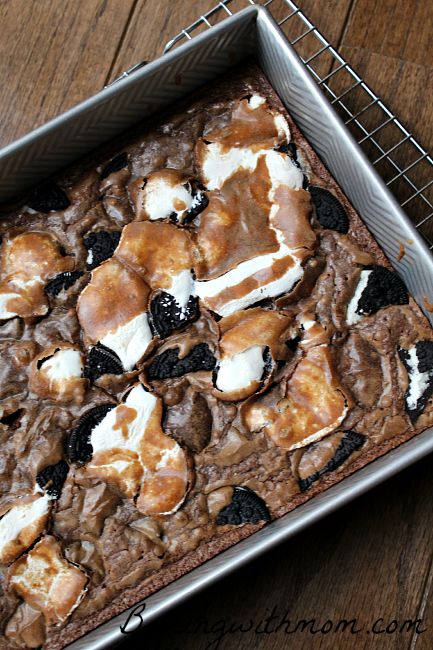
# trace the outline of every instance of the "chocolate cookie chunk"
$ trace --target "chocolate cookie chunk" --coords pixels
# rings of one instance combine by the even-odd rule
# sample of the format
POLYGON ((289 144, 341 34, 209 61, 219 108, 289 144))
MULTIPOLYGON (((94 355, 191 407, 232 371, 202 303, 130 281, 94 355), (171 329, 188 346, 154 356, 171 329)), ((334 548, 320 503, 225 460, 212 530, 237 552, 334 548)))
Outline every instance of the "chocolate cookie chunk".
POLYGON ((347 234, 349 227, 349 221, 345 210, 336 197, 330 192, 322 187, 310 185, 308 188, 310 192, 312 200, 316 210, 316 215, 319 222, 323 228, 334 230, 343 234, 347 234))
POLYGON ((124 369, 121 361, 117 354, 99 342, 89 352, 87 363, 83 373, 84 377, 93 382, 103 375, 107 374, 120 375, 124 373, 124 369))
POLYGON ((433 394, 433 340, 422 340, 417 342, 410 350, 401 349, 397 352, 407 371, 409 383, 405 396, 405 404, 410 420, 414 423, 424 410, 428 401, 433 394))
POLYGON ((102 170, 100 174, 102 180, 106 178, 110 175, 122 169, 127 166, 128 162, 128 157, 126 152, 122 152, 110 160, 105 166, 102 170))
POLYGON ((366 286, 362 292, 356 308, 356 313, 362 315, 370 315, 375 313, 381 309, 390 305, 401 305, 409 303, 408 293, 404 283, 400 277, 385 267, 377 265, 371 267, 366 286))
POLYGON ((196 319, 199 315, 198 302, 196 297, 190 296, 186 307, 182 309, 171 294, 164 292, 159 292, 153 299, 151 303, 150 308, 152 319, 152 325, 154 330, 161 338, 165 338, 177 329, 196 319))
POLYGON ((231 503, 220 511, 215 522, 219 525, 240 525, 246 523, 257 523, 260 521, 270 522, 271 518, 269 511, 266 504, 263 499, 250 489, 245 487, 235 486, 231 503))
POLYGON ((93 451, 92 447, 89 441, 92 430, 102 421, 108 412, 116 406, 115 404, 102 404, 87 411, 79 420, 76 426, 67 439, 66 447, 66 451, 69 461, 74 462, 84 463, 91 459, 93 451))
POLYGON ((117 231, 98 231, 96 232, 92 232, 83 239, 83 242, 88 252, 87 263, 87 269, 92 270, 108 259, 112 256, 119 242, 121 233, 117 231))
POLYGON ((35 189, 30 196, 27 202, 29 207, 37 212, 47 213, 53 211, 57 211, 64 210, 70 206, 70 202, 65 192, 55 183, 49 183, 35 189))
POLYGON ((321 469, 307 477, 299 480, 299 485, 302 492, 306 491, 310 486, 322 476, 327 473, 333 471, 339 467, 349 458, 352 453, 363 445, 366 439, 365 436, 354 431, 345 431, 345 434, 336 450, 334 455, 328 463, 321 469))
POLYGON ((165 379, 179 377, 187 373, 205 370, 205 371, 212 370, 215 366, 216 361, 214 356, 206 343, 200 343, 194 347, 191 352, 181 359, 179 359, 179 347, 166 350, 158 356, 156 356, 148 368, 148 377, 152 380, 165 379))
POLYGON ((67 272, 61 273, 47 283, 44 289, 46 294, 53 297, 59 294, 63 290, 67 290, 84 274, 79 271, 73 271, 71 272, 67 272))
POLYGON ((69 470, 68 464, 63 459, 56 464, 45 467, 37 476, 36 480, 38 485, 43 489, 45 489, 46 493, 58 500, 60 496, 62 488, 69 470))
POLYGON ((177 404, 166 408, 165 418, 163 427, 165 432, 169 434, 178 442, 182 445, 184 445, 194 453, 199 453, 210 443, 212 428, 212 416, 204 397, 195 391, 191 391, 186 393, 182 401, 177 404))

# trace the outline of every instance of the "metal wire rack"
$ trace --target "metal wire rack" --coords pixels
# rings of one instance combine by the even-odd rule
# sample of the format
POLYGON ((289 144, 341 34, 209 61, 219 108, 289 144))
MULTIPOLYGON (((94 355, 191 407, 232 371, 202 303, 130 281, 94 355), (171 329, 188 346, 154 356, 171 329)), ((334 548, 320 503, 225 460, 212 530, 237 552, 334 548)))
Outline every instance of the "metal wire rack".
POLYGON ((429 248, 433 251, 433 159, 381 100, 312 23, 298 5, 290 0, 223 0, 183 30, 166 44, 165 53, 187 39, 191 40, 194 36, 246 6, 260 4, 268 8, 313 77, 339 114, 385 182, 427 242, 429 248))

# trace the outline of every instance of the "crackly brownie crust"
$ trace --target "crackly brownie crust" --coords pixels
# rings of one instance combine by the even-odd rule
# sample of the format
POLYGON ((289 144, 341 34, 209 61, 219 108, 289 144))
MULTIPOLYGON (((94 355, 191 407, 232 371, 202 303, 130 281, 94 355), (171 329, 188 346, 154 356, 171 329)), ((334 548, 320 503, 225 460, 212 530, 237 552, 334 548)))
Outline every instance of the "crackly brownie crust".
MULTIPOLYGON (((258 506, 257 523, 245 523, 233 504, 235 486, 248 488, 263 500, 271 517, 277 518, 429 426, 433 421, 432 398, 426 398, 422 413, 409 417, 411 356, 405 368, 399 350, 412 350, 418 341, 433 341, 431 327, 411 297, 368 314, 358 314, 348 327, 346 311, 364 271, 380 267, 392 268, 377 243, 287 113, 260 69, 249 65, 195 94, 176 109, 136 130, 57 179, 72 205, 65 210, 37 213, 19 208, 0 222, 1 234, 46 231, 74 258, 74 267, 61 273, 79 272, 73 283, 48 298, 50 311, 31 318, 7 320, 0 328, 3 365, 1 372, 2 440, 6 467, 1 477, 2 513, 19 497, 32 491, 35 478, 44 468, 67 458, 70 466, 59 501, 54 502, 45 531, 56 538, 65 557, 83 568, 88 578, 87 592, 66 623, 50 628, 44 648, 60 648, 262 527, 267 519, 258 506), (70 396, 41 380, 45 351, 59 350, 59 339, 87 364, 89 349, 104 337, 94 334, 94 321, 82 297, 76 314, 77 299, 89 285, 91 269, 115 263, 123 273, 136 273, 125 228, 129 223, 168 224, 161 236, 182 231, 176 251, 188 250, 189 239, 202 245, 199 216, 183 209, 150 222, 148 214, 142 214, 143 188, 157 169, 178 169, 202 213, 212 208, 213 192, 194 186, 202 163, 195 150, 196 141, 224 137, 228 117, 244 97, 264 96, 270 109, 286 116, 295 148, 289 152, 306 174, 308 185, 329 190, 348 215, 348 228, 331 229, 321 226, 318 209, 306 208, 314 235, 308 242, 303 230, 303 277, 290 291, 245 310, 254 318, 281 315, 266 326, 276 334, 260 343, 265 348, 264 373, 254 386, 225 396, 218 392, 218 371, 225 356, 239 340, 231 334, 242 326, 235 315, 216 314, 201 302, 199 319, 192 302, 181 316, 162 300, 158 313, 172 324, 163 332, 154 324, 157 333, 131 370, 122 374, 102 349, 105 373, 92 372, 69 388, 70 396), (113 480, 102 480, 66 454, 71 434, 81 417, 94 407, 114 407, 139 379, 164 406, 162 429, 187 455, 189 484, 185 501, 170 515, 143 515, 113 480), (319 363, 332 365, 335 404, 343 394, 346 411, 326 435, 291 447, 278 437, 281 425, 256 428, 257 412, 280 403, 282 386, 289 386, 302 361, 327 348, 319 363), (314 319, 321 329, 308 336, 306 323, 314 319), (100 231, 111 232, 96 244, 89 234, 100 231), (113 258, 121 231, 124 236, 113 258)), ((4 597, 3 630, 21 601, 11 590, 4 597)), ((198 265, 199 281, 216 278, 222 268, 198 265)), ((139 281, 163 291, 165 286, 148 269, 139 281)), ((237 263, 229 249, 221 263, 231 269, 237 263)), ((272 243, 265 238, 255 244, 262 255, 272 243)), ((4 647, 13 647, 18 635, 3 641, 4 647)), ((148 293, 137 280, 137 292, 148 293)), ((237 242, 240 255, 247 244, 237 242)))

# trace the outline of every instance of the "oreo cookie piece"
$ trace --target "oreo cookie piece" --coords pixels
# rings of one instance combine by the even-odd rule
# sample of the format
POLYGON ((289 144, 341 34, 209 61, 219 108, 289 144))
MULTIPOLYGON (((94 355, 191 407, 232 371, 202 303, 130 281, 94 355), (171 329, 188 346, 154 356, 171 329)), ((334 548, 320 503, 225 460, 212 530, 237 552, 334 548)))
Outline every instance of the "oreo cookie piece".
POLYGON ((87 261, 87 269, 92 270, 111 257, 116 249, 120 239, 121 233, 117 231, 99 231, 90 233, 82 240, 88 252, 87 261))
POLYGON ((194 347, 192 351, 183 358, 179 360, 179 347, 166 350, 162 353, 154 358, 148 369, 148 376, 150 380, 165 379, 179 377, 185 374, 192 372, 213 370, 217 361, 206 343, 200 343, 194 347))
POLYGON ((125 372, 121 361, 117 354, 99 342, 98 344, 91 348, 88 357, 87 364, 84 369, 83 376, 93 382, 103 375, 107 374, 120 375, 125 372))
POLYGON ((154 330, 161 338, 165 338, 177 329, 196 319, 199 315, 198 304, 198 300, 194 295, 190 297, 185 307, 181 308, 172 295, 162 291, 155 296, 151 302, 150 309, 152 319, 151 323, 154 330))
POLYGON ((303 479, 299 479, 299 485, 302 492, 306 491, 310 486, 322 476, 327 473, 335 470, 339 467, 350 457, 352 453, 363 445, 366 439, 365 436, 354 431, 348 430, 345 434, 336 450, 334 455, 326 465, 318 471, 303 479))
POLYGON ((101 404, 86 412, 79 420, 76 426, 67 439, 66 448, 66 453, 69 460, 75 463, 84 463, 92 458, 93 449, 89 441, 92 431, 104 418, 109 411, 116 407, 116 404, 101 404))
POLYGON ((296 166, 302 171, 302 168, 297 157, 297 148, 295 142, 288 142, 290 143, 285 143, 279 146, 277 149, 278 152, 283 153, 290 156, 296 166))
POLYGON ((315 207, 317 219, 323 228, 334 230, 343 234, 347 233, 349 229, 349 221, 346 211, 336 197, 329 191, 322 187, 311 185, 308 188, 311 195, 312 201, 315 207))
POLYGON ((288 155, 292 160, 294 164, 297 168, 303 172, 303 189, 307 189, 309 184, 308 178, 304 171, 302 166, 298 158, 298 154, 296 145, 293 141, 288 143, 285 143, 279 146, 277 149, 278 152, 288 155))
POLYGON ((359 298, 355 311, 358 315, 370 315, 389 305, 401 305, 408 304, 409 300, 407 289, 403 281, 400 277, 385 267, 377 265, 368 268, 369 273, 367 283, 359 298))
POLYGON ((31 194, 27 202, 29 207, 37 212, 47 213, 51 211, 57 211, 64 210, 70 206, 71 204, 65 192, 55 183, 49 183, 35 189, 31 194))
POLYGON ((73 271, 71 272, 64 272, 59 274, 54 278, 47 283, 44 289, 46 294, 53 297, 59 294, 63 290, 67 290, 84 274, 79 271, 73 271))
POLYGON ((223 508, 218 514, 216 521, 217 525, 239 525, 247 523, 257 523, 260 521, 271 522, 271 516, 267 506, 263 499, 250 489, 245 487, 237 486, 234 489, 231 503, 223 508))
POLYGON ((193 187, 193 201, 191 206, 187 212, 183 220, 184 223, 187 223, 191 221, 203 211, 209 204, 209 200, 207 196, 201 187, 193 187))
POLYGON ((56 464, 45 467, 37 476, 36 481, 39 486, 46 491, 45 492, 56 499, 60 498, 62 488, 69 470, 68 464, 63 459, 56 464))
POLYGON ((406 410, 413 424, 425 409, 428 401, 433 394, 433 340, 422 340, 417 342, 410 350, 400 349, 398 351, 399 356, 407 371, 409 381, 407 390, 405 394, 405 402, 406 410))
POLYGON ((113 173, 119 171, 127 166, 128 162, 128 156, 126 152, 122 152, 110 160, 107 164, 102 170, 100 174, 102 180, 106 178, 113 173))

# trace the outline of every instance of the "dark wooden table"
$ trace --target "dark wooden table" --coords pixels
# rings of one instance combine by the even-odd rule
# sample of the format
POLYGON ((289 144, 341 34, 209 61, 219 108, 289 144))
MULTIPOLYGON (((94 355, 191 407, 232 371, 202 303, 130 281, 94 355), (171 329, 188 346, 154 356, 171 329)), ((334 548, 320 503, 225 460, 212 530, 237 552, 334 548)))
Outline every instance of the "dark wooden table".
MULTIPOLYGON (((124 643, 148 649, 245 649, 344 650, 359 649, 428 650, 433 648, 433 476, 433 460, 430 456, 408 470, 181 606, 124 643), (339 621, 357 619, 344 630, 339 621), (293 631, 301 619, 312 622, 293 631)), ((163 43, 216 3, 212 0, 0 0, 0 145, 4 145, 92 94, 136 62, 161 55, 163 43)), ((433 150, 433 16, 431 0, 300 0, 300 6, 328 39, 334 44, 426 148, 433 150)), ((234 0, 233 6, 246 6, 247 0, 234 0)))

